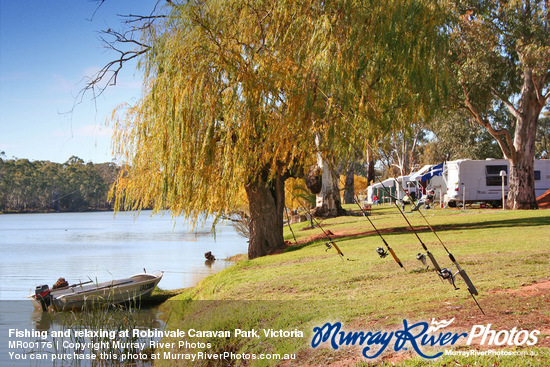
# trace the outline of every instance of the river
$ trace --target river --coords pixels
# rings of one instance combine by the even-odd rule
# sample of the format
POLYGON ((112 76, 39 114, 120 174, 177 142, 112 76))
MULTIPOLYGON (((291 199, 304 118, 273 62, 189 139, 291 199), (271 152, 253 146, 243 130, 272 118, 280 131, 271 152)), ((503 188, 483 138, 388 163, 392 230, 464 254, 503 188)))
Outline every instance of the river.
POLYGON ((132 213, 118 213, 115 217, 112 212, 20 214, 0 214, 0 362, 4 365, 24 365, 8 358, 8 341, 14 339, 8 336, 9 328, 43 328, 44 317, 33 312, 31 302, 25 298, 40 284, 47 284, 51 287, 59 277, 64 277, 70 284, 91 280, 99 282, 126 277, 141 272, 165 271, 159 287, 165 289, 177 289, 193 286, 206 277, 230 266, 233 262, 222 260, 237 254, 247 252, 247 240, 236 233, 231 223, 222 223, 217 226, 215 235, 210 232, 211 220, 207 220, 204 226, 190 232, 190 226, 181 219, 174 220, 170 215, 154 215, 149 211, 143 211, 137 216, 132 213), (210 250, 218 259, 208 266, 203 254, 210 250))

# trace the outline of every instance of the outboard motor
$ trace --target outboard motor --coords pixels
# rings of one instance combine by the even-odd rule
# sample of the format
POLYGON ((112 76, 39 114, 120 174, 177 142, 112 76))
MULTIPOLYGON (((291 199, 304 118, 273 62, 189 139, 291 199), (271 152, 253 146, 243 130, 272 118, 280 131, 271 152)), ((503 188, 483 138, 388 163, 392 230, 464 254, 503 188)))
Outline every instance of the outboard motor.
POLYGON ((51 295, 50 290, 48 285, 40 285, 35 288, 35 298, 41 303, 42 309, 43 311, 47 311, 49 306, 51 305, 51 295))

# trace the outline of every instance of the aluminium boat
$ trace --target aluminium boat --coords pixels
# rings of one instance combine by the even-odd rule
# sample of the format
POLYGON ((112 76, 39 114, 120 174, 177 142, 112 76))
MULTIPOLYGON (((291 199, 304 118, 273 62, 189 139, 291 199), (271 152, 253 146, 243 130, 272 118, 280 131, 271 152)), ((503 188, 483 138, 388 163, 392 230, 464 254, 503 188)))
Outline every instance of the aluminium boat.
POLYGON ((42 311, 55 310, 59 311, 88 309, 130 302, 138 302, 147 299, 151 294, 153 290, 162 278, 163 272, 148 273, 144 272, 127 278, 103 282, 99 283, 91 281, 67 286, 50 290, 49 285, 41 285, 36 287, 35 292, 29 296, 35 308, 42 311))

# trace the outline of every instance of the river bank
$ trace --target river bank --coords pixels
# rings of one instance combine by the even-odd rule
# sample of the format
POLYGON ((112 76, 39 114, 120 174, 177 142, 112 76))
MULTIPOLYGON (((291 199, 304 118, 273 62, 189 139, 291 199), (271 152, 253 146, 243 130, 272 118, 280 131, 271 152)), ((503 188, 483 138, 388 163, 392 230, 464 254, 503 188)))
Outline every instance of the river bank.
MULTIPOLYGON (((450 211, 434 210, 426 213, 429 221, 475 284, 479 292, 477 299, 485 315, 475 304, 462 280, 457 278, 458 291, 415 259, 422 248, 394 208, 377 206, 370 218, 402 261, 406 270, 399 267, 390 256, 382 259, 373 251, 383 243, 363 217, 343 217, 322 221, 321 226, 332 233, 345 257, 340 257, 333 248, 327 249, 320 229, 303 230, 309 223, 292 225, 298 241, 281 254, 250 260, 244 260, 206 279, 160 306, 169 330, 197 330, 228 331, 232 336, 221 338, 216 335, 193 337, 191 341, 210 346, 203 348, 177 345, 181 338, 165 338, 165 342, 173 342, 173 348, 159 348, 159 352, 171 352, 170 356, 208 355, 222 358, 215 363, 208 359, 194 360, 192 365, 222 365, 229 362, 246 365, 362 365, 368 363, 397 363, 405 365, 466 365, 470 363, 518 366, 544 366, 550 363, 550 342, 549 317, 550 281, 548 277, 550 220, 544 211, 450 211), (331 347, 328 338, 314 348, 314 330, 328 323, 340 323, 343 330, 352 330, 389 332, 403 330, 405 321, 428 324, 433 320, 453 320, 447 331, 470 334, 475 325, 489 325, 498 332, 538 331, 535 344, 529 345, 518 339, 517 343, 491 345, 478 339, 467 345, 464 337, 455 345, 438 345, 420 348, 428 356, 444 351, 449 353, 434 361, 423 358, 412 348, 398 348, 392 344, 377 358, 365 358, 362 352, 371 357, 380 346, 373 345, 371 352, 366 353, 363 347, 331 347), (269 352, 286 358, 260 359, 261 354, 269 352), (236 330, 255 331, 251 338, 235 334, 236 330), (469 349, 470 356, 454 352, 469 349), (494 354, 482 353, 489 350, 501 351, 494 354)), ((444 267, 451 266, 444 250, 417 213, 408 213, 408 218, 430 250, 444 267)), ((158 360, 154 366, 190 365, 184 361, 158 360)), ((285 233, 285 240, 294 241, 290 232, 285 233)))

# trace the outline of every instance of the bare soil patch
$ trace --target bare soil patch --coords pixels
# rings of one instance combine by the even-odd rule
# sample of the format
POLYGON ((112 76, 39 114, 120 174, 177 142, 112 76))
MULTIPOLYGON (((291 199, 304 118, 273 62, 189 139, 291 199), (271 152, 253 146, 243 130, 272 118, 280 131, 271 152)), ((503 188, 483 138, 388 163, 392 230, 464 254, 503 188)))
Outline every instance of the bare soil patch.
MULTIPOLYGON (((514 327, 518 330, 539 330, 537 347, 550 347, 550 279, 545 278, 534 283, 517 289, 497 290, 482 294, 478 300, 484 310, 485 316, 480 312, 473 301, 457 304, 456 299, 444 301, 444 306, 439 305, 431 309, 427 314, 432 315, 437 321, 455 319, 449 327, 443 330, 458 333, 470 331, 474 325, 484 325, 491 324, 491 330, 510 330, 514 327)), ((335 351, 330 348, 322 348, 316 351, 308 349, 298 353, 297 359, 290 364, 281 364, 285 366, 334 366, 343 367, 352 366, 361 361, 368 362, 361 355, 361 347, 344 347, 335 351)), ((384 324, 384 319, 373 320, 359 319, 349 325, 348 330, 381 330, 388 331, 402 329, 402 324, 390 325, 384 324)), ((408 350, 398 352, 385 353, 380 357, 369 362, 376 366, 384 362, 398 364, 405 360, 412 358, 416 355, 408 350)), ((477 349, 488 349, 511 348, 508 346, 502 347, 473 344, 466 348, 477 349)), ((417 315, 401 315, 412 322, 416 321, 417 315)), ((465 345, 465 338, 456 345, 465 345)), ((430 322, 429 318, 417 321, 430 322)))

